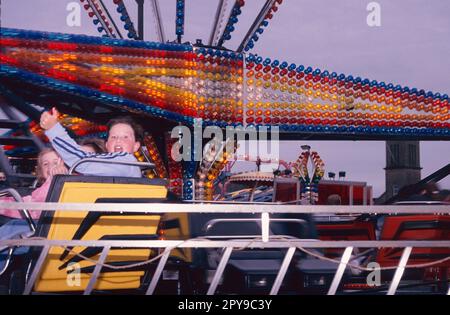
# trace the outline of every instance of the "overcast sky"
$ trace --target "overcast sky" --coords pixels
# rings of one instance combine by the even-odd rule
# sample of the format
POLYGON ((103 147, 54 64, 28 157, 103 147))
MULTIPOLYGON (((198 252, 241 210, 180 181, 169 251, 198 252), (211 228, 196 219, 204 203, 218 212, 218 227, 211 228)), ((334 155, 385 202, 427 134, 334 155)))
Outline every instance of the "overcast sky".
MULTIPOLYGON (((377 27, 368 27, 366 19, 369 13, 366 8, 371 1, 365 0, 284 0, 252 52, 263 56, 336 72, 437 92, 450 94, 450 0, 376 0, 381 9, 381 25, 377 27)), ((324 159, 327 171, 346 170, 348 180, 366 181, 374 187, 374 196, 380 195, 384 190, 385 142, 314 141, 309 143, 324 159)), ((66 25, 67 3, 78 1, 60 0, 1 0, 1 26, 37 30, 99 35, 83 9, 80 28, 66 25)), ((193 42, 198 38, 208 40, 218 0, 186 0, 186 20, 184 40, 193 42)), ((450 162, 450 142, 421 142, 421 161, 424 177, 450 162)), ((263 4, 264 0, 248 0, 230 41, 225 44, 227 48, 236 49, 263 4)), ((169 40, 175 39, 175 0, 160 0, 165 33, 169 40)), ((281 158, 288 161, 295 160, 300 151, 300 145, 307 142, 281 143, 281 158)), ((148 0, 145 9, 146 18, 145 40, 157 40, 148 0)), ((134 0, 125 0, 131 16, 136 17, 136 5, 134 0)), ((450 188, 450 178, 440 183, 443 188, 450 188)), ((230 9, 234 1, 228 0, 230 9)), ((104 0, 106 4, 113 0, 104 0)))

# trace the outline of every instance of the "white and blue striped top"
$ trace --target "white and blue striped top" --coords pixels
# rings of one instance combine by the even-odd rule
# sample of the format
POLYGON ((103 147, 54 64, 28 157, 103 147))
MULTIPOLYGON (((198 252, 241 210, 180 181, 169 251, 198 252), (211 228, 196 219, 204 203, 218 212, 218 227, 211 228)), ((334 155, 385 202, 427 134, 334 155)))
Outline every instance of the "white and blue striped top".
MULTIPOLYGON (((67 132, 61 124, 57 123, 54 127, 46 131, 45 132, 53 147, 61 157, 67 166, 71 167, 77 161, 84 158, 98 158, 107 160, 111 160, 123 162, 135 162, 137 161, 134 155, 126 152, 122 152, 104 153, 100 154, 84 152, 78 144, 69 136, 67 132)), ((141 177, 142 175, 139 167, 137 166, 122 165, 118 164, 106 164, 90 162, 80 164, 76 169, 77 172, 85 175, 112 176, 133 177, 141 177)))

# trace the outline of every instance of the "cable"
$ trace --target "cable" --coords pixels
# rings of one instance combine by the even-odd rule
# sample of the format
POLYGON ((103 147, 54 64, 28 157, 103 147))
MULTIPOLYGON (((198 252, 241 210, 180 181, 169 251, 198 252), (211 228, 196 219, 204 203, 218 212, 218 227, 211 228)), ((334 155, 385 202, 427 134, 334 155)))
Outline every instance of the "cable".
MULTIPOLYGON (((181 241, 176 246, 166 247, 164 252, 148 260, 142 262, 121 266, 115 266, 105 263, 99 265, 116 270, 132 268, 148 264, 158 259, 164 255, 167 250, 172 250, 189 241, 209 241, 209 239, 205 237, 198 237, 181 241)), ((340 260, 329 258, 299 246, 294 246, 299 250, 311 256, 322 260, 340 264, 340 260)), ((433 266, 450 260, 450 256, 427 263, 408 265, 404 267, 405 269, 412 268, 424 268, 433 266)), ((97 265, 98 261, 92 259, 78 253, 66 246, 58 246, 81 258, 97 265)), ((252 239, 245 245, 241 247, 232 249, 241 251, 250 248, 254 242, 260 241, 263 239, 258 237, 252 239)), ((360 266, 354 264, 346 263, 346 266, 363 271, 372 271, 375 269, 360 266)), ((272 239, 277 238, 286 241, 290 243, 299 239, 290 239, 285 236, 271 236, 272 239)), ((394 266, 392 267, 386 267, 376 268, 376 270, 394 270, 398 268, 398 266, 394 266)), ((45 238, 37 237, 33 237, 28 240, 48 240, 45 238)), ((357 257, 353 257, 354 260, 357 257)))

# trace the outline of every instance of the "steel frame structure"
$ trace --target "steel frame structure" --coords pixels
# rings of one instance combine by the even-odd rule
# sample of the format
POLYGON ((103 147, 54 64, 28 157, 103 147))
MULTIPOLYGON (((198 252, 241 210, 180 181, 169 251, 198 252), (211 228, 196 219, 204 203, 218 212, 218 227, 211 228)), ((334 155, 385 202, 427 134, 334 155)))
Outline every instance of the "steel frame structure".
POLYGON ((258 205, 239 204, 216 204, 212 203, 194 204, 130 204, 122 203, 118 204, 110 203, 98 204, 64 203, 2 203, 1 208, 21 210, 19 209, 61 211, 78 211, 121 212, 125 211, 136 213, 173 213, 177 212, 194 213, 261 213, 261 237, 250 239, 241 238, 222 240, 218 236, 213 239, 165 240, 143 241, 116 240, 111 241, 55 240, 30 239, 12 240, 0 240, 0 248, 15 246, 37 246, 43 248, 35 266, 27 282, 24 294, 31 294, 48 252, 52 246, 66 246, 101 247, 102 251, 89 282, 83 294, 90 294, 93 289, 110 249, 114 247, 143 248, 165 248, 145 294, 153 294, 166 264, 171 250, 175 248, 224 248, 224 251, 207 292, 208 296, 214 294, 232 253, 234 249, 251 248, 287 248, 286 253, 270 292, 271 296, 278 293, 296 249, 319 248, 345 248, 331 285, 328 290, 328 296, 336 293, 354 248, 373 248, 388 247, 403 248, 403 253, 387 292, 388 296, 395 294, 399 285, 413 248, 417 247, 440 248, 450 248, 450 240, 417 241, 405 240, 369 241, 324 241, 295 239, 297 238, 281 239, 269 235, 270 213, 393 213, 398 214, 439 213, 450 215, 450 204, 427 206, 307 206, 277 204, 258 205))

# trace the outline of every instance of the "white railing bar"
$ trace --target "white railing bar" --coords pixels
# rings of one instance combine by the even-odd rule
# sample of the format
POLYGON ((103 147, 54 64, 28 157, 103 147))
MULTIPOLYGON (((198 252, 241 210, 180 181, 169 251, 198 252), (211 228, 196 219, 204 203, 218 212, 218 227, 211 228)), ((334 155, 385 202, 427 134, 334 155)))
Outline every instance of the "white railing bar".
POLYGON ((415 213, 426 214, 436 214, 441 213, 450 214, 450 205, 403 205, 381 206, 335 206, 285 205, 278 205, 274 204, 260 205, 210 204, 206 203, 202 204, 154 203, 62 203, 50 202, 46 203, 10 202, 4 202, 0 204, 0 209, 11 210, 16 210, 25 208, 29 210, 44 211, 81 211, 114 212, 143 213, 147 212, 154 213, 248 213, 310 213, 314 214, 323 213, 331 213, 336 214, 343 213, 347 214, 351 213, 390 214, 411 214, 415 213))
POLYGON ((83 294, 84 295, 90 295, 98 278, 98 277, 106 259, 110 249, 110 246, 105 246, 102 251, 99 259, 96 264, 93 272, 91 276, 88 284, 83 294))
POLYGON ((172 248, 166 248, 161 258, 160 259, 154 274, 148 288, 146 292, 146 295, 151 295, 153 294, 155 290, 160 277, 163 270, 170 255, 172 248))
POLYGON ((180 248, 217 248, 230 246, 235 247, 262 248, 287 248, 292 247, 317 248, 344 248, 348 247, 369 248, 392 247, 394 248, 417 247, 421 248, 428 247, 438 248, 439 247, 445 248, 450 247, 450 240, 418 240, 400 240, 394 241, 390 240, 380 241, 331 241, 309 240, 294 239, 284 240, 274 240, 267 242, 263 242, 259 239, 255 240, 244 239, 224 240, 208 240, 204 239, 178 240, 82 240, 58 240, 36 239, 12 239, 8 240, 0 240, 0 245, 9 246, 50 246, 93 247, 102 247, 106 246, 117 247, 144 248, 179 247, 180 248))
POLYGON ((213 278, 207 292, 207 295, 214 295, 225 268, 231 255, 233 248, 234 247, 226 247, 213 278))
POLYGON ((353 252, 353 247, 347 247, 344 252, 342 256, 341 260, 334 277, 328 292, 327 295, 335 295, 336 291, 337 291, 338 287, 346 268, 351 256, 352 250, 353 252))
POLYGON ((397 289, 403 274, 413 247, 406 247, 403 252, 398 266, 395 273, 387 294, 388 295, 394 295, 397 289))
POLYGON ((270 218, 269 213, 265 212, 264 211, 261 215, 261 225, 262 241, 264 242, 268 242, 269 240, 269 234, 270 218))
POLYGON ((295 247, 290 247, 287 252, 284 258, 281 266, 270 292, 270 295, 277 295, 282 283, 287 271, 294 254, 296 249, 295 247))
POLYGON ((31 292, 33 288, 39 274, 40 274, 41 268, 49 251, 51 246, 49 245, 45 245, 41 253, 40 254, 32 273, 29 280, 28 281, 24 290, 23 295, 29 295, 31 292))

